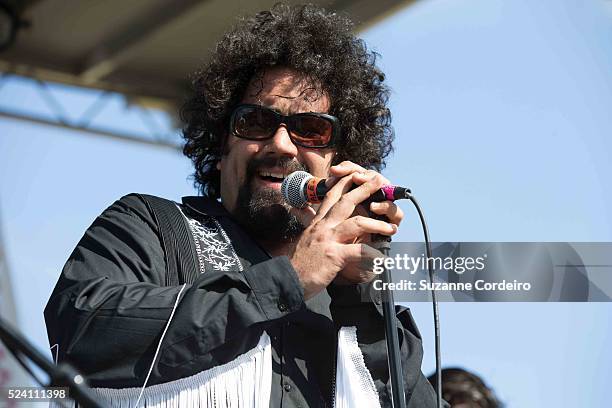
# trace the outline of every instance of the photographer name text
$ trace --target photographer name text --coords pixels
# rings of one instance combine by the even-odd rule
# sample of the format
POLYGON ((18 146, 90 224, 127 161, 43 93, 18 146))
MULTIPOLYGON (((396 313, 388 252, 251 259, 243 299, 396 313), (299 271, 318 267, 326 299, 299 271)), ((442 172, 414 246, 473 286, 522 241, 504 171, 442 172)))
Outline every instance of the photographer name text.
MULTIPOLYGON (((394 257, 381 257, 373 259, 373 273, 380 274, 386 270, 397 271, 412 276, 418 272, 430 269, 437 272, 443 271, 452 272, 460 276, 467 272, 485 272, 487 255, 476 257, 428 257, 423 254, 416 256, 402 255, 398 254, 394 257)), ((461 282, 431 282, 425 279, 417 280, 402 279, 396 282, 384 282, 376 279, 373 284, 375 290, 414 291, 530 291, 532 286, 530 282, 506 279, 490 282, 483 279, 461 282)))

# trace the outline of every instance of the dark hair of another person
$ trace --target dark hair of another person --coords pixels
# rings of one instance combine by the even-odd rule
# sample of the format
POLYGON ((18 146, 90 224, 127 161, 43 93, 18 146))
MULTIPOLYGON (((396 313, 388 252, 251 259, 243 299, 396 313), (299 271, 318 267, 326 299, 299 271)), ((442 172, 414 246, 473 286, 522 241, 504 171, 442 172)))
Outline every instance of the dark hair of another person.
POLYGON ((219 198, 220 172, 215 168, 223 153, 231 112, 243 97, 246 87, 255 75, 261 75, 268 67, 288 67, 301 73, 315 84, 319 84, 331 99, 330 114, 340 118, 341 136, 336 146, 334 165, 344 160, 350 160, 368 168, 380 170, 384 167, 384 160, 392 150, 393 133, 390 114, 387 105, 389 90, 383 83, 385 77, 375 64, 376 54, 368 50, 364 42, 353 35, 353 25, 349 19, 312 5, 292 6, 277 4, 271 10, 260 12, 253 17, 243 20, 220 40, 209 61, 195 76, 193 82, 193 94, 183 105, 181 116, 184 123, 183 134, 185 140, 184 153, 195 165, 194 183, 202 193, 212 198, 219 198))
MULTIPOLYGON (((488 388, 481 378, 472 373, 460 368, 447 368, 442 370, 442 398, 446 401, 453 407, 457 406, 473 408, 501 408, 502 406, 495 396, 492 390, 488 388)), ((435 375, 431 375, 428 379, 436 390, 435 375)))

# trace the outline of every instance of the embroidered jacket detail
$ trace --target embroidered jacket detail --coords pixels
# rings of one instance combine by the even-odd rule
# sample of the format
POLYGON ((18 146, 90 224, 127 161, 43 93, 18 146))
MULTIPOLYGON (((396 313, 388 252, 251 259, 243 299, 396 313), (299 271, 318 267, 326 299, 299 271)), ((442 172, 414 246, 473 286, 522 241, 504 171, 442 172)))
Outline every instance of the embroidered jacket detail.
POLYGON ((214 217, 210 216, 201 217, 201 219, 197 219, 187 215, 180 206, 178 207, 188 222, 194 240, 201 273, 205 272, 207 268, 218 271, 229 271, 234 269, 243 270, 242 265, 227 235, 222 227, 214 217))

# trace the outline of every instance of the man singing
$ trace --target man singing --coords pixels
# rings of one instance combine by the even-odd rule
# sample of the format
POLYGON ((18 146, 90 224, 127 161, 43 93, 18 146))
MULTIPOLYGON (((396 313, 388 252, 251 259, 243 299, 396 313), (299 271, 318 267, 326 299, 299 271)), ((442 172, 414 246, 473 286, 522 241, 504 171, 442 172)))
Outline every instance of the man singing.
MULTIPOLYGON (((352 34, 349 20, 312 6, 294 7, 279 5, 241 22, 219 42, 211 58, 194 80, 194 94, 183 107, 185 154, 192 159, 202 197, 186 197, 180 205, 137 193, 119 199, 94 221, 70 257, 45 310, 50 343, 59 361, 68 361, 84 374, 105 406, 294 407, 370 407, 390 405, 390 387, 380 295, 367 284, 373 277, 369 261, 379 253, 366 244, 372 234, 395 235, 404 214, 391 201, 360 205, 387 181, 378 172, 391 150, 392 132, 383 75, 375 65, 375 56, 352 34), (328 180, 330 190, 322 204, 294 210, 284 203, 280 190, 282 179, 297 169, 328 180)), ((434 390, 421 373, 422 346, 419 333, 408 310, 398 309, 397 319, 407 404, 411 407, 435 407, 434 390)))

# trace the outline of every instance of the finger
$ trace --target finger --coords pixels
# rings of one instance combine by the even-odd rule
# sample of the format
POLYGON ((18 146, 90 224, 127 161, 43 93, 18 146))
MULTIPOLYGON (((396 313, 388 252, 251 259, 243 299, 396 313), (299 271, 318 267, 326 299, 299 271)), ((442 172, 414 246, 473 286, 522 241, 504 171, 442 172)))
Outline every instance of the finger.
POLYGON ((339 280, 346 282, 347 281, 354 284, 357 283, 369 282, 376 277, 374 270, 374 259, 377 258, 383 257, 383 254, 368 245, 360 244, 345 245, 344 248, 348 253, 346 267, 341 270, 338 275, 339 280))
POLYGON ((370 205, 370 211, 375 214, 384 216, 392 223, 399 226, 404 217, 404 214, 402 210, 398 205, 391 201, 384 201, 382 202, 372 202, 370 205))
POLYGON ((365 244, 347 244, 342 246, 343 254, 347 264, 359 264, 363 265, 365 261, 368 266, 373 263, 374 259, 377 258, 385 257, 383 253, 369 245, 365 244))
POLYGON ((369 282, 375 278, 376 274, 372 271, 373 267, 361 266, 361 265, 357 268, 346 268, 340 271, 334 280, 334 283, 340 285, 352 285, 369 282))
POLYGON ((312 223, 315 216, 316 216, 316 212, 311 206, 307 206, 301 209, 292 207, 289 211, 293 215, 297 218, 304 227, 308 227, 312 223))
POLYGON ((357 238, 367 234, 377 234, 389 236, 395 234, 399 228, 394 224, 379 220, 376 220, 372 218, 360 216, 356 216, 348 219, 339 224, 333 229, 337 240, 344 243, 348 242, 352 242, 357 238))
POLYGON ((345 261, 345 265, 350 263, 354 264, 358 263, 363 257, 364 259, 364 254, 368 254, 368 248, 367 250, 368 245, 364 244, 347 244, 341 246, 342 256, 345 261))
MULTIPOLYGON (((338 176, 333 176, 327 179, 325 184, 329 187, 334 187, 340 180, 345 179, 337 188, 330 188, 317 212, 319 213, 321 218, 325 216, 329 210, 340 198, 343 194, 350 190, 355 180, 350 178, 352 173, 347 176, 340 177, 338 176)), ((369 173, 372 177, 379 173, 369 170, 363 170, 369 173)), ((360 166, 354 165, 354 163, 348 162, 342 162, 355 166, 360 169, 364 169, 360 166)), ((359 184, 363 184, 360 180, 359 184)))
POLYGON ((325 179, 325 183, 326 187, 330 188, 336 184, 336 183, 341 177, 332 176, 325 179))
POLYGON ((352 162, 348 161, 343 161, 337 165, 330 167, 330 174, 338 177, 342 177, 355 172, 366 172, 367 170, 363 167, 352 162))
POLYGON ((353 173, 353 180, 356 184, 360 185, 370 180, 370 178, 376 175, 380 176, 385 184, 391 184, 390 181, 380 174, 372 170, 368 170, 365 172, 359 172, 353 173))
MULTIPOLYGON (((324 217, 329 222, 333 225, 335 225, 350 217, 354 211, 356 206, 371 196, 375 192, 381 188, 384 183, 383 177, 376 172, 368 181, 342 195, 330 209, 324 217)), ((356 172, 351 176, 354 180, 356 172)))
POLYGON ((313 222, 317 222, 324 217, 325 217, 328 212, 336 203, 351 187, 353 183, 351 176, 346 176, 339 179, 327 193, 325 197, 318 208, 316 217, 313 220, 313 222))

